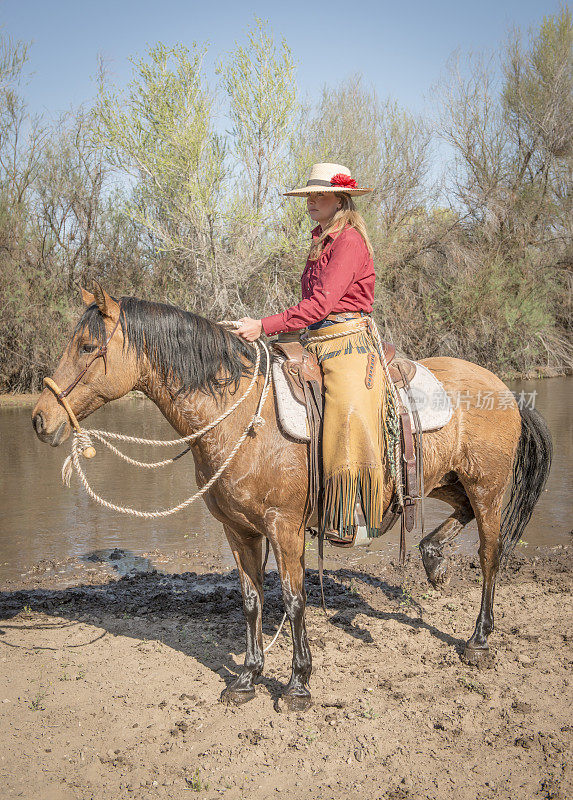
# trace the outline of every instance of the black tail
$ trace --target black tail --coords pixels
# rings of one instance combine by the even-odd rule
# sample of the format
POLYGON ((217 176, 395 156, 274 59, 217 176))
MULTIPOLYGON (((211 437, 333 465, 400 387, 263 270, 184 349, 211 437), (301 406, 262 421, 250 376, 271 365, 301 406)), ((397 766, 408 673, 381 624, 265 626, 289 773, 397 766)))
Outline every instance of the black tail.
POLYGON ((531 517, 535 506, 546 483, 550 469, 552 457, 552 439, 546 422, 539 412, 534 409, 520 409, 522 428, 514 463, 512 485, 509 499, 503 511, 501 525, 502 544, 501 559, 506 560, 514 549, 531 517))

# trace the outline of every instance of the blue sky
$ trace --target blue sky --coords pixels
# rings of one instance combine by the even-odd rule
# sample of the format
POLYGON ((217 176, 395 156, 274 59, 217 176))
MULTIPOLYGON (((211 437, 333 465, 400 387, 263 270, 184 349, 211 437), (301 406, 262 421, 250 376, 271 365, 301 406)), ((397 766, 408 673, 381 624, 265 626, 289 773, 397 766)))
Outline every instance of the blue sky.
POLYGON ((538 26, 544 15, 559 12, 560 0, 483 0, 479 3, 447 0, 421 0, 312 3, 295 0, 275 4, 200 0, 113 0, 73 0, 0 0, 0 26, 14 39, 32 41, 28 70, 31 75, 23 90, 31 111, 53 115, 90 99, 94 94, 98 52, 105 56, 113 82, 122 87, 130 80, 131 67, 128 57, 144 55, 147 48, 159 41, 169 45, 178 42, 210 42, 211 63, 243 38, 256 13, 269 22, 277 38, 284 35, 298 62, 298 84, 303 91, 315 95, 325 83, 335 84, 353 72, 360 71, 382 98, 390 96, 414 112, 432 108, 431 85, 438 79, 449 55, 458 47, 464 52, 497 49, 513 24, 526 34, 529 26, 538 26))

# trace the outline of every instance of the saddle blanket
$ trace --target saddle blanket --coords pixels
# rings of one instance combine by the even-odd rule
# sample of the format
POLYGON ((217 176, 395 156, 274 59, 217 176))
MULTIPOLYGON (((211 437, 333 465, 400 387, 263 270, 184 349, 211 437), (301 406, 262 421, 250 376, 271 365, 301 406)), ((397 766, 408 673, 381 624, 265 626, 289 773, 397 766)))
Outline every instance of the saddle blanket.
MULTIPOLYGON (((413 362, 416 366, 416 372, 410 383, 411 392, 419 414, 422 431, 430 431, 437 430, 446 425, 452 417, 453 409, 450 399, 441 383, 428 368, 418 362, 413 362)), ((308 442, 309 437, 305 405, 295 397, 284 375, 282 368, 283 356, 273 356, 272 373, 279 421, 283 432, 297 441, 308 442)), ((409 399, 404 388, 400 388, 399 394, 404 405, 410 415, 412 430, 415 431, 409 399)))

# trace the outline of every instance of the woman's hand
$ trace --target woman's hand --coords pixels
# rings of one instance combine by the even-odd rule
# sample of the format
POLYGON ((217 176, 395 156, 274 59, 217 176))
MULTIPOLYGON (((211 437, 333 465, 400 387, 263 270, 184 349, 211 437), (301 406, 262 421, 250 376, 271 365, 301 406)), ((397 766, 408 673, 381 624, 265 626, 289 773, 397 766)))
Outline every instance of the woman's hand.
POLYGON ((233 332, 250 342, 254 341, 260 337, 263 331, 261 320, 257 320, 249 317, 245 317, 238 320, 240 327, 233 330, 233 332))

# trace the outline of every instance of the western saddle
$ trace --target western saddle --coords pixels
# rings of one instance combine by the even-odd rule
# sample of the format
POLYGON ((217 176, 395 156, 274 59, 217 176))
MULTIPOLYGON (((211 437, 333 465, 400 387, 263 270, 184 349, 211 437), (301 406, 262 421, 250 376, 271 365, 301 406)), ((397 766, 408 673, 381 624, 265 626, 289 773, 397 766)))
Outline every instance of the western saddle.
MULTIPOLYGON (((300 402, 305 404, 310 435, 309 452, 309 485, 306 528, 315 535, 319 533, 319 568, 322 576, 322 539, 320 522, 321 452, 320 436, 323 402, 323 379, 320 366, 315 356, 303 346, 298 333, 290 334, 280 334, 272 343, 273 349, 284 358, 282 369, 293 394, 300 402)), ((404 388, 411 404, 416 432, 415 444, 409 413, 400 399, 399 415, 403 495, 399 496, 395 485, 392 499, 383 516, 381 534, 387 531, 401 515, 400 561, 403 565, 405 558, 405 533, 412 530, 415 522, 417 501, 422 499, 423 490, 422 455, 422 433, 410 388, 410 382, 416 371, 416 363, 404 357, 397 357, 395 345, 383 341, 383 350, 390 376, 397 389, 404 388)), ((359 523, 363 520, 362 510, 358 501, 355 510, 355 523, 351 536, 341 537, 338 531, 325 531, 324 535, 329 542, 337 546, 348 547, 354 544, 359 523)))

